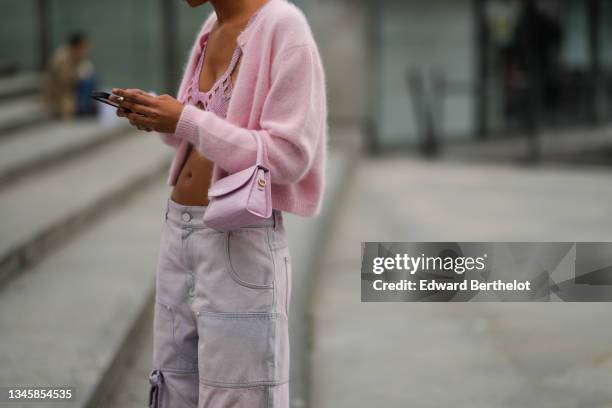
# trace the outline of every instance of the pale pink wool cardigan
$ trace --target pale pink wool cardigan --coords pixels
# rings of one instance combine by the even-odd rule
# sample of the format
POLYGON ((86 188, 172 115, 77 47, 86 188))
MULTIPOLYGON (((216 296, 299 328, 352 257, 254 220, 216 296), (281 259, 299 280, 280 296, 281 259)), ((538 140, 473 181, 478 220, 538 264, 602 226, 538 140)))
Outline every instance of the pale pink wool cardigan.
MULTIPOLYGON (((238 37, 237 43, 243 52, 226 119, 191 105, 185 106, 174 134, 161 134, 162 141, 178 148, 169 173, 168 184, 173 186, 186 159, 189 141, 203 155, 215 163, 212 181, 252 166, 256 158, 256 142, 251 132, 258 132, 264 141, 267 165, 271 172, 273 208, 305 216, 317 215, 320 211, 324 189, 327 140, 327 109, 324 72, 317 47, 306 19, 298 8, 285 0, 269 0, 260 10, 256 18, 238 37)), ((178 94, 178 100, 185 104, 187 93, 200 53, 200 48, 217 19, 214 11, 205 22, 191 51, 178 94)))

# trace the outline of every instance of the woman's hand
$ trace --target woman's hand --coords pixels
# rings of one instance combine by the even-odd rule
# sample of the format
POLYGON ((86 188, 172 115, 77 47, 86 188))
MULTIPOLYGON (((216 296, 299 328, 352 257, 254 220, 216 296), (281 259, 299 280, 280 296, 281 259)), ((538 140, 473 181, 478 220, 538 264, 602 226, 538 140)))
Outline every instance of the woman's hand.
POLYGON ((138 89, 125 89, 115 88, 111 91, 115 94, 110 97, 111 101, 117 102, 120 106, 117 111, 117 116, 128 118, 131 124, 141 130, 152 131, 152 130, 163 133, 174 133, 183 110, 183 104, 174 98, 168 95, 154 96, 138 89))

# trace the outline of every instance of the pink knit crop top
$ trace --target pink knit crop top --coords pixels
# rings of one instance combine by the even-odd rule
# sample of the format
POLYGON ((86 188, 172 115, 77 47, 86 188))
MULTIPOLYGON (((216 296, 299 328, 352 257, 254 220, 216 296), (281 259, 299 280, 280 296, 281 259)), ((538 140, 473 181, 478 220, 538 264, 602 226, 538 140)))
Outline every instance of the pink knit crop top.
MULTIPOLYGON (((190 85, 187 91, 188 96, 187 103, 191 104, 205 111, 209 111, 214 113, 218 116, 224 118, 227 116, 227 112, 232 93, 233 87, 231 77, 235 70, 242 55, 242 49, 237 45, 234 51, 230 62, 225 72, 213 85, 209 91, 205 92, 200 91, 199 84, 205 58, 208 41, 202 45, 201 54, 190 85)), ((246 28, 251 24, 259 13, 259 10, 251 16, 246 28)))
POLYGON ((188 90, 188 95, 187 103, 191 104, 203 110, 212 112, 220 117, 225 118, 231 97, 232 89, 232 82, 231 77, 240 58, 241 50, 237 46, 227 70, 213 85, 209 91, 203 92, 199 90, 199 83, 202 71, 203 64, 205 57, 206 43, 203 48, 199 62, 193 76, 191 84, 188 90))

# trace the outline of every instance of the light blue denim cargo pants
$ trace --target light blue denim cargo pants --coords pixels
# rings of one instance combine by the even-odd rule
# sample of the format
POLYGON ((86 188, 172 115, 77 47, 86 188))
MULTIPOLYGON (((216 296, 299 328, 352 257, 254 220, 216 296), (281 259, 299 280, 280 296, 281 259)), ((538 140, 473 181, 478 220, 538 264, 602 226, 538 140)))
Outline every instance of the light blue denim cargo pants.
POLYGON ((151 407, 194 408, 289 408, 289 353, 288 316, 291 291, 291 262, 281 212, 275 210, 272 217, 250 226, 227 232, 218 232, 205 226, 202 221, 205 208, 184 206, 168 200, 161 241, 156 281, 153 370, 150 376, 150 403, 151 407))

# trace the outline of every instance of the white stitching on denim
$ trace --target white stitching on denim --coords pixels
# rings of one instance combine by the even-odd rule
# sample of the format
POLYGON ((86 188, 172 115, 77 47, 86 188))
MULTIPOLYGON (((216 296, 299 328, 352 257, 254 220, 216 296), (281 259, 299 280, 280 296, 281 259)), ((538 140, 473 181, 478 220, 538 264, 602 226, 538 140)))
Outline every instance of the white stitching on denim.
POLYGON ((199 369, 189 370, 178 369, 172 368, 160 367, 159 370, 164 372, 168 372, 181 375, 195 374, 199 373, 199 369))
POLYGON ((277 319, 281 314, 277 312, 221 312, 205 310, 201 310, 197 312, 197 316, 206 316, 221 319, 251 319, 255 318, 264 319, 277 319))
MULTIPOLYGON (((235 282, 242 286, 254 289, 274 289, 274 283, 267 285, 263 285, 253 284, 242 280, 234 269, 231 263, 230 254, 230 236, 233 231, 227 231, 225 234, 225 249, 226 267, 228 270, 229 274, 235 282)), ((272 254, 269 255, 273 258, 272 254)))
POLYGON ((270 255, 272 262, 273 267, 272 280, 273 294, 272 292, 273 297, 272 302, 272 310, 276 310, 277 306, 278 292, 277 278, 276 277, 277 271, 277 267, 276 252, 273 248, 271 243, 270 234, 271 229, 266 227, 266 238, 270 255))
POLYGON ((289 379, 287 379, 276 381, 247 382, 245 383, 228 383, 219 381, 215 381, 200 379, 200 383, 204 385, 223 388, 251 388, 255 386, 276 386, 285 384, 289 382, 289 379))
POLYGON ((290 275, 289 268, 289 257, 288 255, 284 256, 285 266, 285 311, 288 317, 289 313, 289 289, 290 291, 289 284, 290 275))
MULTIPOLYGON (((257 319, 274 321, 268 325, 267 339, 278 335, 276 321, 284 317, 281 313, 275 312, 220 312, 201 310, 196 313, 197 316, 205 316, 208 318, 223 320, 250 320, 257 319), (271 333, 272 329, 275 332, 271 333)), ((207 379, 200 377, 200 383, 205 385, 232 388, 242 388, 260 385, 278 385, 286 383, 290 379, 281 379, 257 381, 235 382, 207 379)), ((274 349, 273 354, 275 360, 274 363, 272 377, 276 377, 281 373, 275 368, 279 367, 278 360, 280 357, 274 349)))

